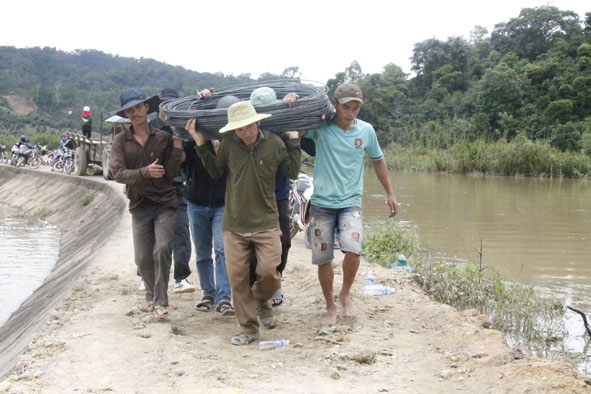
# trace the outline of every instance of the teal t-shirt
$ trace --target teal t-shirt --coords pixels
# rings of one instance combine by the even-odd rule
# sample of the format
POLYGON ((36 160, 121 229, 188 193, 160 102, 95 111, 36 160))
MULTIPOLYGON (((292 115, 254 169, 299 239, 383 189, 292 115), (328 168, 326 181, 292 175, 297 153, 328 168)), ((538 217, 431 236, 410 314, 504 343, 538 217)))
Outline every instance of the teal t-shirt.
POLYGON ((344 208, 354 206, 362 206, 364 158, 366 152, 371 160, 379 160, 383 158, 383 153, 381 149, 373 125, 355 118, 355 127, 345 132, 331 121, 325 128, 310 130, 305 135, 314 140, 316 147, 316 154, 313 177, 314 191, 311 201, 315 205, 328 208, 344 208))

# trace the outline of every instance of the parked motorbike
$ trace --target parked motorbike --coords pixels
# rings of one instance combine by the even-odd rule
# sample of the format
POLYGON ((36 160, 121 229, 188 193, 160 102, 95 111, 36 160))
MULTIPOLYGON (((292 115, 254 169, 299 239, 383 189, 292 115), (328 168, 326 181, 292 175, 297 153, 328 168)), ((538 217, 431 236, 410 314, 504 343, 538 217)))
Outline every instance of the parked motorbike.
POLYGON ((35 169, 39 167, 42 163, 41 158, 42 152, 44 147, 38 144, 36 144, 34 148, 29 155, 28 162, 28 163, 30 167, 35 169))
POLYGON ((55 150, 54 154, 54 158, 51 171, 61 171, 64 173, 69 174, 73 171, 74 167, 74 150, 66 148, 55 150))
POLYGON ((18 167, 23 166, 29 164, 30 159, 33 155, 35 150, 34 146, 28 143, 21 143, 19 147, 18 148, 18 156, 16 166, 18 167))
POLYGON ((0 144, 0 163, 7 163, 8 161, 8 154, 6 150, 6 146, 4 144, 0 144))
POLYGON ((46 147, 41 147, 44 148, 41 152, 41 164, 51 166, 53 165, 54 157, 54 151, 47 151, 46 147))
POLYGON ((305 231, 309 223, 309 206, 311 197, 313 193, 313 186, 312 177, 311 177, 304 173, 300 173, 297 179, 290 181, 291 185, 289 201, 290 219, 290 237, 292 238, 300 231, 305 231))
POLYGON ((19 148, 20 144, 17 142, 13 144, 13 145, 11 148, 11 156, 10 163, 12 166, 16 166, 19 158, 19 148))

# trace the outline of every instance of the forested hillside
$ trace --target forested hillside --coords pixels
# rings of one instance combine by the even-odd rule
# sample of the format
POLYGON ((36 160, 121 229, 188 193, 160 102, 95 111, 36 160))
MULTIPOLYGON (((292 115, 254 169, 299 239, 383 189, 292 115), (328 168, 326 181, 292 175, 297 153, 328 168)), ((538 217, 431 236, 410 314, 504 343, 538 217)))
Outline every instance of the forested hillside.
MULTIPOLYGON (((51 48, 37 48, 17 49, 13 47, 0 47, 0 135, 15 135, 26 130, 38 133, 53 132, 61 130, 79 130, 79 115, 85 105, 90 106, 95 118, 106 117, 108 113, 118 107, 118 95, 124 89, 132 86, 141 87, 149 95, 158 94, 163 87, 175 87, 184 97, 193 94, 195 90, 207 87, 221 87, 252 82, 248 75, 228 76, 221 74, 201 73, 170 65, 150 59, 138 59, 114 56, 94 50, 80 50, 72 53, 68 53, 51 48), (21 98, 21 101, 31 103, 26 107, 35 110, 29 113, 18 113, 9 102, 15 98, 21 98)), ((99 122, 95 122, 94 127, 99 127, 99 122)))
MULTIPOLYGON (((468 38, 450 36, 447 40, 431 39, 415 44, 412 56, 412 75, 405 74, 397 64, 386 64, 380 74, 364 74, 359 63, 353 60, 347 70, 335 70, 335 77, 326 82, 331 91, 342 81, 353 81, 362 86, 366 99, 359 117, 373 123, 383 144, 395 143, 432 148, 447 148, 463 141, 512 141, 516 139, 543 140, 561 150, 591 152, 591 13, 582 16, 554 7, 525 8, 510 21, 499 21, 491 32, 476 25, 468 38)), ((16 135, 25 130, 35 133, 56 133, 64 129, 78 130, 78 115, 84 105, 89 105, 95 115, 106 115, 118 106, 118 95, 125 87, 136 86, 144 88, 147 94, 156 94, 164 87, 175 87, 184 97, 203 87, 219 88, 252 82, 250 75, 230 76, 198 72, 148 59, 135 59, 108 55, 95 50, 82 50, 72 53, 65 53, 52 48, 17 49, 13 47, 0 47, 0 135, 16 135), (28 114, 16 114, 8 100, 16 97, 38 109, 28 114)), ((256 81, 298 76, 298 65, 285 70, 282 76, 265 74, 256 81)), ((388 42, 395 41, 396 37, 380 37, 380 41, 371 43, 378 50, 389 51, 388 42)))

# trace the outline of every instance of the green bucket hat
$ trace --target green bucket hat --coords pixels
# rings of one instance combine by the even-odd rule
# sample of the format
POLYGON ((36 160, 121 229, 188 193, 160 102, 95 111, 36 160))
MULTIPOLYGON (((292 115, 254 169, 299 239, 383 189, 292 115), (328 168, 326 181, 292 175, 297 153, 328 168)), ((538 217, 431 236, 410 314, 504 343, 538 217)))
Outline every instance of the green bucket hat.
POLYGON ((268 87, 259 87, 252 92, 250 96, 250 101, 254 106, 262 104, 269 104, 273 103, 277 101, 276 92, 272 88, 268 87))
POLYGON ((272 116, 271 114, 258 114, 250 101, 241 101, 230 106, 227 113, 228 119, 228 123, 218 131, 222 133, 244 127, 251 124, 272 116))

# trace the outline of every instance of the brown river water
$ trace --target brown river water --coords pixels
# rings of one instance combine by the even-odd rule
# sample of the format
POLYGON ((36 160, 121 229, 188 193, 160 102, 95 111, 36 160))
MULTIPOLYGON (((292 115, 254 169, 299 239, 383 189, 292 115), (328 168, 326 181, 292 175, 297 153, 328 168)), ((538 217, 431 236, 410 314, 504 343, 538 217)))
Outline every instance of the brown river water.
MULTIPOLYGON (((432 253, 449 261, 468 261, 477 263, 482 242, 482 265, 492 267, 508 280, 535 285, 547 295, 557 298, 566 306, 571 306, 591 315, 591 182, 584 180, 473 176, 449 174, 430 174, 403 172, 391 172, 391 178, 401 209, 394 221, 414 229, 418 235, 420 244, 432 253)), ((386 196, 372 169, 368 169, 365 176, 365 189, 363 210, 365 224, 382 223, 387 220, 386 196)), ((589 340, 580 315, 566 310, 568 336, 565 346, 572 351, 586 351, 589 340)))

